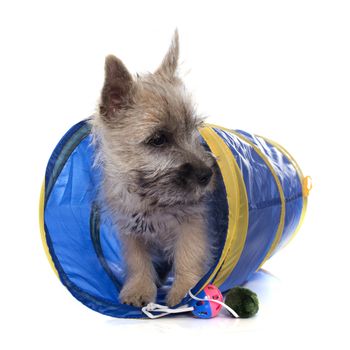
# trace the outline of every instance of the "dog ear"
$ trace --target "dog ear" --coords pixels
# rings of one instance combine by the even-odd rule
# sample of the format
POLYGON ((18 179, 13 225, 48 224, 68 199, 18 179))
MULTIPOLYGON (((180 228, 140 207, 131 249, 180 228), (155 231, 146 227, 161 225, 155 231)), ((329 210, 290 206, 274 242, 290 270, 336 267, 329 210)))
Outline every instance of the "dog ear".
POLYGON ((176 29, 173 36, 170 47, 169 47, 168 51, 159 67, 155 72, 155 74, 159 74, 166 77, 171 79, 171 78, 175 77, 176 70, 177 70, 179 55, 179 39, 178 30, 176 29))
POLYGON ((101 115, 108 118, 113 117, 117 111, 128 106, 131 102, 133 83, 133 78, 121 60, 112 55, 106 56, 105 65, 105 80, 101 95, 100 110, 101 115))

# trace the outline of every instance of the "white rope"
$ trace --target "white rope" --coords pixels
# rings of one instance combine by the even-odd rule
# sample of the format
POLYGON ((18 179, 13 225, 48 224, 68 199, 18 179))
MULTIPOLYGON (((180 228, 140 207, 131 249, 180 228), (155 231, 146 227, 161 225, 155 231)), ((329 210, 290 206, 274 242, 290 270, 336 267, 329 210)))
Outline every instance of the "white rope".
POLYGON ((165 316, 169 314, 173 314, 192 311, 194 310, 194 308, 187 305, 182 306, 176 309, 172 309, 167 307, 167 306, 162 305, 153 303, 149 303, 149 304, 142 308, 142 312, 146 314, 149 318, 154 319, 159 318, 165 316), (155 315, 150 312, 163 312, 158 314, 155 315))
MULTIPOLYGON (((149 304, 142 308, 142 312, 152 319, 163 317, 170 314, 174 314, 192 311, 194 310, 194 307, 191 307, 186 304, 176 309, 172 309, 167 306, 153 303, 149 303, 149 304), (156 312, 158 314, 153 314, 152 312, 156 312)), ((205 297, 206 298, 199 298, 192 294, 191 290, 189 290, 188 293, 191 298, 198 301, 213 302, 219 304, 228 310, 235 318, 239 318, 239 315, 231 308, 223 302, 218 300, 205 297)))

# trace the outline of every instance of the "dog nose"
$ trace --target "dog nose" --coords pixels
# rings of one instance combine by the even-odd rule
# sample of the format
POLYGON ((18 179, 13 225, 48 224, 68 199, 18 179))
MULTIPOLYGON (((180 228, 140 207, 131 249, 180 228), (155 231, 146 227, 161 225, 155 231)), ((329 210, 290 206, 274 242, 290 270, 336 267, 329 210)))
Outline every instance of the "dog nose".
POLYGON ((186 184, 194 170, 193 166, 189 163, 186 163, 181 166, 180 167, 178 171, 178 177, 180 181, 184 184, 186 184))
POLYGON ((178 173, 179 177, 179 178, 183 183, 187 183, 190 178, 197 181, 197 183, 201 186, 206 186, 209 182, 213 174, 213 172, 209 167, 205 166, 194 166, 190 163, 184 163, 179 169, 178 173))
POLYGON ((196 175, 195 173, 198 183, 202 186, 207 186, 213 174, 213 171, 208 167, 202 167, 204 168, 200 168, 196 171, 196 175))

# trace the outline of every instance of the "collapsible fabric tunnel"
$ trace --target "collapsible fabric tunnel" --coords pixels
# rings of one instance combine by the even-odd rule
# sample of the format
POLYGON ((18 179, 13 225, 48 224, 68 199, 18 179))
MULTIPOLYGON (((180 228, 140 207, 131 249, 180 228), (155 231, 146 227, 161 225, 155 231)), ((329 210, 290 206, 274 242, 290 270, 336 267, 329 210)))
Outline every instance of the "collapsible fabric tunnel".
MULTIPOLYGON (((212 283, 224 292, 247 281, 250 277, 268 258, 287 244, 299 229, 305 213, 309 186, 308 178, 304 178, 300 169, 289 153, 276 143, 265 138, 240 131, 229 130, 218 126, 207 125, 200 130, 203 144, 216 156, 219 170, 215 191, 209 197, 208 229, 211 237, 215 237, 218 253, 214 264, 191 291, 195 294, 199 293, 207 284, 212 283)), ((146 317, 139 308, 122 304, 118 298, 124 279, 125 265, 123 259, 122 250, 118 235, 106 210, 100 210, 97 200, 98 190, 101 179, 100 170, 93 166, 94 152, 90 124, 86 119, 71 128, 57 145, 48 162, 40 203, 40 223, 43 242, 46 253, 53 269, 61 281, 74 296, 85 305, 98 312, 115 317, 137 318, 146 317)), ((158 290, 157 303, 164 304, 165 296, 172 282, 171 274, 164 285, 158 290)), ((189 300, 188 295, 180 304, 186 304, 189 300)))

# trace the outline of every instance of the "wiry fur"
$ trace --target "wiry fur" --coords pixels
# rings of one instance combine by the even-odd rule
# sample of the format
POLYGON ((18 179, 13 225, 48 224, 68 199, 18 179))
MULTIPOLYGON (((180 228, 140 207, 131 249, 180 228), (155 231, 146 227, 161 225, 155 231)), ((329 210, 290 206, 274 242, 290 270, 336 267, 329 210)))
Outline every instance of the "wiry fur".
POLYGON ((105 70, 105 81, 98 110, 91 122, 97 148, 96 164, 104 169, 103 195, 115 220, 125 247, 125 257, 127 268, 127 280, 121 292, 121 301, 138 306, 155 300, 157 276, 151 256, 161 255, 168 261, 173 263, 175 281, 167 299, 169 305, 176 305, 191 287, 201 278, 207 267, 209 246, 205 228, 206 205, 205 196, 213 187, 213 180, 208 173, 214 166, 214 158, 200 145, 198 128, 202 127, 202 119, 198 117, 190 97, 176 71, 179 52, 177 31, 171 45, 162 63, 156 72, 132 77, 122 62, 114 56, 107 56, 105 70), (154 138, 159 141, 159 135, 167 140, 164 146, 154 146, 154 138))

